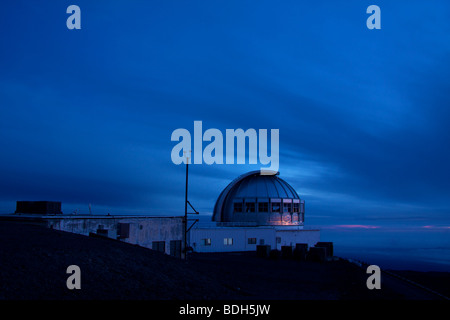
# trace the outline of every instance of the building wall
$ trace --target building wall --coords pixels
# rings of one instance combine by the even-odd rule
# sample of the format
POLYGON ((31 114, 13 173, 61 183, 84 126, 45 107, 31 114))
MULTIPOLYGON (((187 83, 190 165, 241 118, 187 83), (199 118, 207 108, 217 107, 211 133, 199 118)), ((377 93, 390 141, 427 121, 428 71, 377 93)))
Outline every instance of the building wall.
POLYGON ((196 252, 222 252, 247 251, 256 250, 256 246, 259 242, 260 239, 270 240, 275 239, 275 233, 273 228, 254 228, 232 227, 219 227, 213 228, 195 228, 190 230, 190 245, 194 250, 196 252), (257 238, 257 244, 248 244, 248 238, 257 238), (232 238, 232 244, 225 244, 223 240, 232 238), (204 244, 204 239, 210 239, 210 244, 208 245, 204 244))
POLYGON ((190 246, 197 252, 227 252, 250 251, 255 251, 257 245, 262 244, 270 245, 272 249, 280 249, 282 245, 290 245, 295 246, 296 243, 306 243, 310 246, 313 246, 320 241, 320 230, 283 230, 282 228, 268 227, 213 227, 205 228, 199 227, 193 228, 190 232, 190 246), (255 243, 249 244, 249 238, 256 239, 255 243), (229 240, 224 240, 232 238, 232 244, 229 244, 229 240))
POLYGON ((70 217, 60 218, 54 217, 47 219, 48 223, 48 227, 58 230, 66 231, 86 235, 93 233, 102 234, 114 239, 119 239, 122 241, 138 245, 152 249, 155 241, 164 242, 164 253, 170 254, 171 241, 184 241, 184 228, 183 217, 128 217, 106 216, 102 217, 70 217), (126 237, 120 235, 120 224, 129 224, 128 233, 126 237))
MULTIPOLYGON (((161 243, 164 242, 163 251, 167 254, 171 254, 171 241, 177 241, 179 248, 172 247, 181 252, 180 257, 184 257, 184 217, 164 217, 92 216, 66 216, 8 215, 0 219, 43 225, 53 229, 86 235, 90 233, 102 234, 111 238, 153 249, 162 250, 161 243), (128 223, 126 238, 121 234, 121 226, 128 223)), ((224 252, 255 251, 257 245, 262 244, 270 245, 272 249, 281 249, 281 246, 288 245, 295 246, 296 243, 306 243, 311 247, 320 241, 320 230, 304 230, 298 227, 265 226, 261 227, 249 226, 244 227, 234 226, 224 226, 222 227, 194 227, 189 233, 188 240, 191 247, 197 252, 224 252), (205 245, 203 239, 210 239, 210 245, 205 245), (228 240, 223 239, 231 239, 232 243, 228 240), (250 244, 249 239, 253 240, 250 244)))
POLYGON ((295 247, 295 243, 307 243, 309 247, 313 246, 320 241, 320 230, 293 230, 277 228, 276 231, 276 237, 280 237, 279 249, 281 245, 282 246, 291 246, 295 247))

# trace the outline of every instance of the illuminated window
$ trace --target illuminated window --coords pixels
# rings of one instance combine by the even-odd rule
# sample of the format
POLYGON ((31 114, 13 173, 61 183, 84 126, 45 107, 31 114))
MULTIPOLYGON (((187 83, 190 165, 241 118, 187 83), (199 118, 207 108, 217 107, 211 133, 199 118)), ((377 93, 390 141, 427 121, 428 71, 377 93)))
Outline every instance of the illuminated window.
POLYGON ((274 212, 280 212, 280 203, 278 202, 272 202, 272 206, 271 210, 272 209, 271 211, 274 212))
POLYGON ((269 209, 268 202, 259 202, 258 205, 258 211, 261 212, 266 212, 270 211, 267 209, 269 209))
POLYGON ((245 212, 255 212, 255 203, 253 202, 246 202, 245 204, 245 208, 246 208, 245 212))
POLYGON ((224 245, 226 246, 233 245, 233 238, 224 238, 224 245))

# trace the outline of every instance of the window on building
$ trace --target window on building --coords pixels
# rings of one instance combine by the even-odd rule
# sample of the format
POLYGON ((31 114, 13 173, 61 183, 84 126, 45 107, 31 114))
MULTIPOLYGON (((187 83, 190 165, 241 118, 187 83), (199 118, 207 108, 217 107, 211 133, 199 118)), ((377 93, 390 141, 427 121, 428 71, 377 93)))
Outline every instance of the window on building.
POLYGON ((244 212, 255 212, 255 203, 253 202, 246 202, 245 205, 246 211, 244 212))
POLYGON ((248 238, 248 244, 256 244, 257 243, 257 239, 255 238, 248 238))
POLYGON ((240 202, 235 202, 234 205, 234 212, 242 212, 243 210, 243 204, 240 202))
POLYGON ((201 245, 204 246, 210 246, 211 244, 211 239, 209 238, 205 238, 207 239, 201 239, 201 245))
POLYGON ((272 209, 271 211, 274 212, 280 212, 280 203, 278 202, 272 202, 272 206, 271 210, 272 209))
POLYGON ((266 212, 270 211, 267 209, 269 209, 268 202, 259 202, 258 205, 258 211, 261 212, 266 212))
POLYGON ((224 238, 224 245, 226 246, 233 245, 233 238, 224 238))
POLYGON ((293 211, 294 213, 298 213, 299 211, 299 205, 301 204, 297 203, 293 203, 293 211))
POLYGON ((292 212, 291 209, 291 203, 283 203, 283 212, 287 213, 291 213, 292 212))
POLYGON ((276 237, 276 242, 277 244, 281 243, 281 237, 276 237))
POLYGON ((165 253, 165 241, 153 241, 152 244, 152 250, 154 250, 160 252, 165 253))
POLYGON ((117 226, 117 233, 118 239, 125 239, 129 238, 130 228, 130 223, 118 223, 117 226))

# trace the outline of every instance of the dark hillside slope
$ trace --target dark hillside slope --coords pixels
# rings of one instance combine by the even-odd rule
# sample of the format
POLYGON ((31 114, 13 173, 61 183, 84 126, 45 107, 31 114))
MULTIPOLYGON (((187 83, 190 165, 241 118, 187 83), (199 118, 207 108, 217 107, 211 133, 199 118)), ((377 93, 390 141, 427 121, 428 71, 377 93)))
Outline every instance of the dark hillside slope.
MULTIPOLYGON (((361 300, 384 299, 436 299, 436 296, 394 278, 382 274, 382 290, 368 290, 366 286, 367 275, 364 269, 343 260, 324 263, 278 259, 274 260, 259 258, 253 252, 239 253, 192 254, 187 262, 141 247, 118 241, 91 237, 53 230, 38 226, 0 221, 0 299, 17 300, 27 299, 64 300, 82 299, 87 300, 164 300, 168 299, 197 300, 245 299, 318 300, 356 299, 361 300), (78 265, 81 270, 81 290, 68 290, 65 282, 70 275, 65 272, 69 265, 78 265)), ((448 281, 448 274, 440 275, 441 281, 448 281)))
POLYGON ((183 261, 145 248, 117 241, 90 237, 48 229, 43 227, 7 222, 0 222, 0 299, 187 299, 215 299, 229 297, 230 291, 212 279, 188 268, 183 261), (70 275, 66 273, 67 266, 77 264, 81 270, 81 290, 69 290, 66 286, 66 280, 70 275))

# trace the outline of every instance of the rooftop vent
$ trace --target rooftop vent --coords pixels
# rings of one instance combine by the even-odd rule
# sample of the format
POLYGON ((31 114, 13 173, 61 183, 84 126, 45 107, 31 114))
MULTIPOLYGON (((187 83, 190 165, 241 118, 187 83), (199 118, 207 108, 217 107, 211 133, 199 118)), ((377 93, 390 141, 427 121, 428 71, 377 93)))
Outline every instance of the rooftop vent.
POLYGON ((43 215, 48 214, 62 214, 61 207, 61 202, 51 201, 16 201, 16 209, 15 214, 41 214, 43 215))

